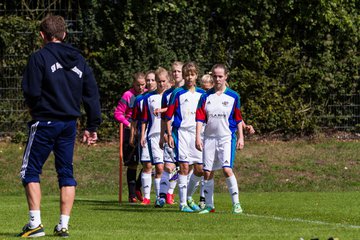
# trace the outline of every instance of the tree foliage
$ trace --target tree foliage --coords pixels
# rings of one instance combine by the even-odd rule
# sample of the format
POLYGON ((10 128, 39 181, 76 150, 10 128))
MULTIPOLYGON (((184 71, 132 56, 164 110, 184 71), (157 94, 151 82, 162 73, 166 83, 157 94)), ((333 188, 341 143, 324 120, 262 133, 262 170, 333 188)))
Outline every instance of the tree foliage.
MULTIPOLYGON (((243 115, 246 122, 253 124, 260 134, 276 131, 284 133, 312 133, 322 126, 331 125, 320 116, 332 114, 327 107, 331 95, 359 94, 359 43, 360 31, 359 0, 290 0, 286 1, 266 0, 239 1, 229 0, 212 1, 160 0, 114 0, 110 1, 88 0, 80 4, 78 18, 82 34, 79 46, 84 52, 94 70, 101 91, 102 105, 106 113, 106 119, 112 120, 111 114, 122 92, 130 86, 131 75, 138 71, 145 71, 161 66, 168 68, 173 60, 188 61, 197 61, 202 73, 209 71, 212 65, 219 62, 225 63, 230 68, 230 86, 241 94, 243 115)), ((13 40, 2 32, 1 38, 5 45, 13 40)), ((335 97, 334 102, 341 102, 341 99, 335 97)), ((107 128, 114 127, 109 124, 107 128)))

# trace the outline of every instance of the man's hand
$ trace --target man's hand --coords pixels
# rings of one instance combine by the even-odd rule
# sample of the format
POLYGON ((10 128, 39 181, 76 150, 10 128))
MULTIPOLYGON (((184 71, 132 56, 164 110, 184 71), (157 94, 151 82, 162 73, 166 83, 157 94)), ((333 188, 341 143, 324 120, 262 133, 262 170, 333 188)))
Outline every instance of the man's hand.
POLYGON ((83 143, 87 143, 88 146, 94 144, 95 144, 98 139, 97 134, 96 132, 90 132, 86 130, 85 129, 83 136, 83 143))

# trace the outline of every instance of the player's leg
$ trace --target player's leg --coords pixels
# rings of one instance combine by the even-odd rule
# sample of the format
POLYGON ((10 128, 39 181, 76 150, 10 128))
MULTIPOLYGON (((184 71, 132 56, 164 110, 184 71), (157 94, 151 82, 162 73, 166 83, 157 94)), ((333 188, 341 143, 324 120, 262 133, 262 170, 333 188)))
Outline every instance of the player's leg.
POLYGON ((190 176, 189 183, 188 181, 187 202, 188 206, 189 206, 195 211, 199 211, 200 209, 198 205, 195 202, 192 197, 196 190, 199 185, 201 179, 203 175, 203 169, 202 152, 195 148, 195 141, 196 137, 194 132, 188 132, 188 146, 187 146, 189 154, 188 153, 189 159, 189 163, 192 164, 193 168, 193 172, 190 176))
POLYGON ((142 170, 141 178, 143 191, 143 200, 141 204, 144 205, 149 205, 150 203, 150 198, 152 179, 152 167, 150 153, 148 145, 148 143, 146 143, 146 145, 141 149, 140 162, 141 162, 143 167, 142 170))
POLYGON ((185 212, 193 212, 193 211, 187 204, 187 181, 189 168, 189 164, 186 162, 180 162, 179 164, 180 168, 178 180, 179 195, 180 207, 180 211, 185 212))
POLYGON ((187 202, 188 206, 192 208, 195 211, 200 211, 200 209, 198 205, 195 202, 192 197, 196 190, 199 185, 201 179, 203 175, 202 162, 201 164, 197 163, 196 163, 194 164, 193 165, 193 174, 191 174, 190 179, 188 183, 187 196, 187 202))
POLYGON ((167 143, 165 143, 164 146, 164 171, 162 177, 162 179, 160 185, 160 197, 166 199, 166 203, 169 204, 174 204, 174 196, 173 192, 177 181, 170 181, 170 178, 173 177, 173 173, 176 167, 175 165, 175 161, 173 149, 169 147, 167 143))
POLYGON ((37 122, 32 122, 28 124, 29 130, 29 135, 24 154, 20 173, 23 185, 24 185, 26 194, 29 212, 29 222, 23 227, 22 232, 17 236, 24 237, 31 237, 44 236, 45 234, 41 221, 41 194, 40 179, 39 175, 41 174, 43 165, 44 164, 53 148, 54 142, 52 139, 54 139, 55 133, 52 131, 53 127, 46 122, 39 121, 37 122))
POLYGON ((199 183, 200 189, 200 197, 198 205, 201 208, 199 209, 204 209, 205 207, 205 202, 204 187, 204 177, 202 177, 200 181, 200 185, 199 183))
POLYGON ((214 173, 215 172, 206 170, 204 172, 204 187, 205 203, 205 207, 199 213, 201 214, 205 214, 216 211, 215 210, 214 201, 214 177, 213 179, 214 173))
POLYGON ((55 167, 58 175, 58 179, 60 191, 60 218, 59 223, 55 226, 54 230, 54 234, 58 236, 65 237, 69 236, 68 229, 68 225, 75 197, 75 187, 77 183, 73 175, 73 154, 75 142, 76 130, 76 121, 71 121, 67 122, 64 122, 64 126, 58 137, 54 146, 55 163, 55 167))
POLYGON ((226 183, 232 200, 233 206, 233 213, 237 214, 238 213, 242 213, 242 209, 240 205, 239 198, 239 190, 236 177, 235 176, 232 169, 235 157, 236 147, 236 138, 237 137, 233 136, 227 139, 222 139, 220 142, 222 151, 219 152, 219 159, 222 159, 222 163, 223 173, 226 179, 226 183))
POLYGON ((169 181, 170 177, 170 172, 172 172, 175 166, 173 163, 169 162, 165 162, 164 165, 164 170, 161 177, 160 186, 160 190, 159 197, 162 201, 167 202, 167 193, 169 189, 170 183, 169 181))
POLYGON ((137 149, 137 147, 132 146, 129 144, 130 134, 130 129, 128 128, 124 128, 123 133, 124 134, 123 141, 123 157, 124 165, 128 167, 127 168, 126 172, 128 188, 129 196, 128 195, 129 202, 137 202, 136 197, 136 181, 137 165, 138 165, 136 157, 137 149))
POLYGON ((214 172, 218 167, 217 165, 216 167, 217 153, 217 142, 215 138, 206 138, 208 139, 204 139, 204 143, 203 148, 207 150, 203 152, 203 166, 204 188, 205 204, 205 208, 198 213, 203 214, 214 212, 215 208, 214 203, 214 181, 213 176, 214 178, 214 172))
POLYGON ((142 182, 143 190, 143 200, 141 204, 144 205, 149 205, 150 203, 150 199, 152 180, 152 165, 150 161, 144 162, 146 161, 142 161, 143 166, 143 170, 141 178, 142 182))

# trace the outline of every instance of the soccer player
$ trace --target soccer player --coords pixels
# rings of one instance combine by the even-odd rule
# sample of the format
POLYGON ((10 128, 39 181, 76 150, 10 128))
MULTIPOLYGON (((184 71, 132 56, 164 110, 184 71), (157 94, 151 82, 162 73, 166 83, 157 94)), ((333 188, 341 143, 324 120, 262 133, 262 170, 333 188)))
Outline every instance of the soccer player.
POLYGON ((82 101, 87 115, 87 125, 82 139, 90 145, 97 142, 97 129, 101 122, 101 115, 98 88, 91 69, 77 49, 68 44, 63 43, 66 33, 66 24, 64 18, 60 16, 52 15, 42 19, 40 26, 40 35, 45 46, 31 55, 23 75, 22 86, 25 102, 29 109, 32 119, 29 123, 29 135, 25 150, 20 174, 27 198, 29 213, 29 221, 23 228, 18 237, 40 237, 45 235, 40 213, 41 199, 40 175, 44 164, 52 150, 55 157, 55 165, 60 193, 60 222, 54 227, 54 235, 62 237, 69 237, 68 225, 75 197, 75 188, 77 183, 73 175, 73 154, 77 128, 76 119, 81 116, 80 107, 82 101))
POLYGON ((195 63, 191 62, 184 64, 182 72, 185 83, 183 87, 175 89, 171 96, 170 102, 166 113, 167 125, 167 131, 173 133, 169 135, 168 143, 171 148, 174 148, 176 161, 179 163, 180 169, 178 180, 180 204, 180 211, 185 212, 191 212, 200 210, 198 206, 193 202, 192 196, 202 176, 202 155, 200 151, 195 148, 195 133, 196 127, 195 116, 197 104, 204 91, 196 86, 196 82, 198 75, 198 69, 195 63), (194 172, 191 176, 188 184, 187 180, 189 172, 189 165, 194 165, 194 172))
POLYGON ((123 148, 124 158, 124 165, 127 166, 127 178, 128 188, 129 194, 128 199, 130 203, 135 203, 142 200, 141 187, 141 183, 140 178, 136 182, 136 175, 139 159, 138 152, 136 149, 136 147, 129 144, 131 123, 131 117, 133 109, 136 96, 143 93, 145 89, 146 82, 145 81, 145 75, 141 72, 136 72, 133 76, 132 88, 125 92, 120 99, 116 108, 114 112, 114 117, 119 123, 123 123, 124 127, 123 148))
POLYGON ((142 148, 141 144, 136 144, 137 140, 135 139, 138 139, 140 143, 141 127, 141 114, 143 106, 143 100, 147 93, 155 90, 157 85, 155 79, 155 71, 151 70, 145 74, 146 88, 144 92, 143 93, 136 96, 134 105, 131 118, 132 119, 131 123, 131 127, 129 144, 132 146, 138 146, 139 156, 141 156, 141 150, 142 148))
POLYGON ((159 67, 155 73, 155 77, 157 84, 157 90, 148 93, 143 100, 143 107, 141 119, 142 120, 141 135, 141 145, 144 149, 147 145, 149 152, 142 151, 141 161, 143 165, 142 182, 144 193, 144 197, 143 204, 147 205, 150 204, 150 197, 152 178, 151 179, 152 166, 155 165, 155 187, 156 197, 159 198, 160 184, 161 176, 164 168, 163 151, 159 146, 160 136, 161 114, 160 115, 161 105, 161 99, 164 92, 168 87, 170 77, 166 69, 159 67))
POLYGON ((201 88, 205 90, 206 91, 207 91, 212 88, 213 88, 214 83, 211 75, 209 74, 205 74, 201 77, 200 84, 201 88))
POLYGON ((175 61, 172 65, 172 69, 171 73, 174 81, 175 82, 173 86, 165 91, 162 97, 162 118, 161 125, 160 144, 159 142, 160 148, 164 149, 164 161, 165 163, 160 185, 160 198, 157 207, 162 207, 165 199, 167 204, 171 205, 175 204, 174 199, 174 195, 173 193, 176 186, 177 180, 177 174, 173 149, 169 147, 168 142, 168 133, 166 130, 165 111, 166 113, 170 98, 171 94, 175 89, 184 85, 184 81, 182 75, 182 70, 183 62, 175 61))
POLYGON ((233 213, 237 214, 243 212, 239 200, 239 191, 236 178, 232 170, 235 157, 235 150, 244 148, 244 139, 242 125, 242 118, 240 110, 240 97, 237 93, 226 86, 226 81, 228 77, 228 72, 226 68, 223 64, 215 64, 211 70, 214 82, 214 87, 201 96, 196 112, 196 149, 203 151, 204 171, 204 188, 206 207, 200 213, 202 214, 212 212, 214 208, 213 196, 214 192, 213 175, 214 171, 222 168, 224 176, 226 177, 226 182, 233 204, 233 213), (203 123, 207 123, 204 130, 204 139, 202 140, 201 134, 203 123))
MULTIPOLYGON (((201 88, 207 91, 212 88, 214 84, 212 76, 209 74, 211 73, 207 73, 202 76, 200 80, 200 84, 201 88)), ((200 183, 200 199, 198 205, 201 208, 199 209, 204 209, 206 204, 205 203, 204 186, 204 179, 202 176, 200 183)))

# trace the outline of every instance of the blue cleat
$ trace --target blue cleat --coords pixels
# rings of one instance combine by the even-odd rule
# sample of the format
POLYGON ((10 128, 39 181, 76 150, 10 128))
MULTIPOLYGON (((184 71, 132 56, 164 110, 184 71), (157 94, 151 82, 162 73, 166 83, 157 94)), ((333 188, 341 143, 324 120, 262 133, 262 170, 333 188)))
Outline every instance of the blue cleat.
POLYGON ((185 204, 185 205, 180 206, 180 211, 183 212, 190 213, 194 212, 189 206, 185 204))
POLYGON ((201 210, 199 206, 196 204, 192 198, 188 198, 187 203, 190 208, 194 211, 199 211, 201 210))
POLYGON ((157 198, 155 202, 155 208, 162 208, 165 204, 165 199, 163 198, 157 198))

